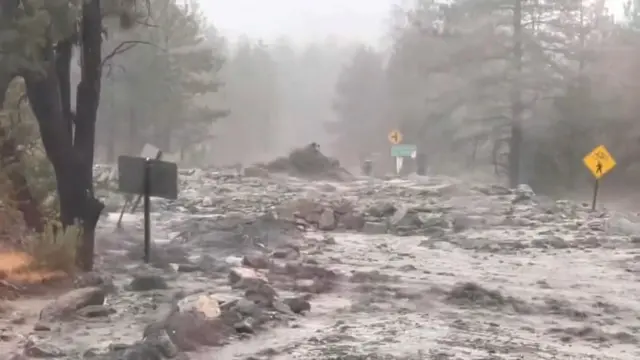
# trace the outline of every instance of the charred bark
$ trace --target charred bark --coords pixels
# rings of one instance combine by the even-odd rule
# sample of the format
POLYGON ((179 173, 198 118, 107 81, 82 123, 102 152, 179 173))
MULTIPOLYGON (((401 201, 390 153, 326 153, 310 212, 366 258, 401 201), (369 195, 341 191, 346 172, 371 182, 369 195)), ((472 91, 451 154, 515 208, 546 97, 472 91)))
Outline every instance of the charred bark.
POLYGON ((70 79, 71 71, 71 64, 73 43, 70 39, 60 41, 56 46, 55 55, 56 72, 58 77, 60 92, 60 98, 62 109, 62 113, 67 123, 66 126, 70 135, 73 134, 73 113, 71 107, 71 83, 70 79))
POLYGON ((520 166, 522 149, 523 135, 522 116, 524 108, 522 100, 521 78, 523 54, 522 33, 522 0, 515 0, 515 4, 513 18, 513 63, 514 79, 511 97, 511 109, 512 113, 511 134, 509 144, 508 166, 509 180, 510 187, 514 188, 520 184, 520 166))
POLYGON ((86 1, 83 7, 82 21, 80 33, 82 46, 82 76, 77 90, 75 128, 73 143, 74 152, 79 155, 78 173, 85 201, 84 213, 82 217, 83 231, 83 240, 81 250, 81 264, 83 269, 91 270, 93 266, 93 261, 95 237, 95 229, 104 205, 94 196, 93 179, 93 169, 95 142, 95 131, 101 86, 102 52, 102 17, 100 0, 86 1))
POLYGON ((93 266, 95 228, 104 206, 94 195, 92 174, 95 138, 95 125, 100 94, 102 30, 100 0, 86 1, 83 6, 80 33, 82 56, 81 80, 77 90, 75 123, 72 134, 69 130, 71 115, 70 106, 63 94, 67 90, 68 78, 60 80, 59 75, 66 76, 66 67, 61 60, 72 60, 64 54, 66 47, 57 48, 64 53, 56 55, 52 45, 43 50, 44 74, 29 71, 24 75, 27 87, 27 94, 38 122, 45 151, 54 168, 57 179, 61 221, 64 226, 74 225, 79 221, 83 229, 83 237, 79 248, 77 260, 80 268, 89 272, 93 266))

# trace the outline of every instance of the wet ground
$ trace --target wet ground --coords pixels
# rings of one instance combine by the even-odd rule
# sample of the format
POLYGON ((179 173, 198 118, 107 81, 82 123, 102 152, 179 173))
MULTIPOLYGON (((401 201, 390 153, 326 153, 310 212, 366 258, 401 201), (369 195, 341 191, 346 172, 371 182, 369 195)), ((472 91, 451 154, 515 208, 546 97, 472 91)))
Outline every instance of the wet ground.
POLYGON ((640 253, 640 226, 632 215, 602 211, 591 212, 588 205, 538 197, 526 186, 513 191, 499 186, 467 183, 444 177, 413 177, 403 180, 358 179, 347 183, 311 182, 286 177, 252 178, 229 172, 202 172, 194 170, 181 173, 183 191, 178 202, 154 201, 154 259, 151 267, 142 264, 142 231, 140 214, 126 215, 123 230, 115 230, 116 211, 105 217, 100 225, 98 270, 90 279, 77 279, 75 305, 38 298, 5 303, 0 350, 11 350, 33 358, 138 359, 190 358, 195 359, 459 359, 463 360, 534 359, 637 359, 639 355, 640 307, 637 260, 640 253), (151 340, 153 332, 164 339, 161 346, 151 340), (97 292, 105 299, 94 304, 97 292), (158 331, 148 329, 159 322, 158 331))

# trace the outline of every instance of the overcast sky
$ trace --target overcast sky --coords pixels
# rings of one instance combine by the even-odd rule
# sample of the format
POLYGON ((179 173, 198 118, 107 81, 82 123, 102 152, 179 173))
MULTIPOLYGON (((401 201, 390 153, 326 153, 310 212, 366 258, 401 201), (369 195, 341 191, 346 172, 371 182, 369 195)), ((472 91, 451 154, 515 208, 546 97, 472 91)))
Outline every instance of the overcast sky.
MULTIPOLYGON (((284 35, 298 41, 305 41, 325 38, 332 35, 348 40, 357 40, 376 43, 387 33, 390 11, 393 5, 412 1, 410 0, 200 0, 201 6, 212 23, 227 36, 234 38, 244 34, 254 38, 260 38, 270 41, 284 35)), ((621 14, 623 0, 607 0, 615 14, 621 14)))
POLYGON ((376 42, 386 31, 386 24, 392 4, 401 1, 389 0, 200 0, 202 9, 217 28, 227 35, 234 37, 245 34, 251 37, 258 37, 268 40, 272 40, 280 36, 285 35, 298 41, 321 39, 331 35, 335 35, 350 40, 360 40, 376 42))

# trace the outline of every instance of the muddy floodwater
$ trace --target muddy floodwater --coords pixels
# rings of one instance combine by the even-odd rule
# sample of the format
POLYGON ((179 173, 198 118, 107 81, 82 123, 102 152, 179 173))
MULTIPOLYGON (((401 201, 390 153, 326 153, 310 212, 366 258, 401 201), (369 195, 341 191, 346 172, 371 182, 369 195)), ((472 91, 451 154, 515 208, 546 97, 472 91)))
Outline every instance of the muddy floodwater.
POLYGON ((630 212, 590 211, 590 204, 554 200, 534 194, 528 186, 513 189, 437 176, 387 180, 360 178, 345 182, 313 181, 278 175, 248 177, 231 170, 181 170, 181 193, 178 201, 154 200, 152 218, 154 246, 152 264, 142 265, 142 214, 126 214, 122 229, 116 230, 121 195, 108 193, 105 198, 111 212, 100 221, 97 248, 99 255, 96 272, 79 276, 67 294, 6 300, 0 325, 0 353, 13 353, 13 359, 43 358, 124 360, 153 359, 279 360, 434 359, 440 360, 593 359, 639 359, 640 271, 640 223, 630 212))

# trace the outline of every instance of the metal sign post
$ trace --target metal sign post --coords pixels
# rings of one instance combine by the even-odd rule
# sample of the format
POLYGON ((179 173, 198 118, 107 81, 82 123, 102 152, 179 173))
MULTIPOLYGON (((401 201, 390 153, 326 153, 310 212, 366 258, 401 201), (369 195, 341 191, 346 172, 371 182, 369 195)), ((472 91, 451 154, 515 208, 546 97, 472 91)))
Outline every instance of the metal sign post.
POLYGON ((595 179, 591 210, 595 210, 599 188, 601 178, 615 167, 617 163, 613 157, 609 152, 604 145, 599 145, 583 158, 584 165, 590 170, 595 179))
POLYGON ((144 261, 149 264, 151 249, 150 196, 160 197, 168 199, 176 199, 178 193, 177 176, 178 172, 177 168, 177 164, 155 159, 138 157, 124 156, 118 157, 118 174, 119 190, 122 192, 141 196, 144 200, 144 261))
POLYGON ((145 158, 144 171, 144 233, 144 259, 145 263, 150 263, 150 189, 150 169, 149 158, 145 158))
POLYGON ((393 145, 391 148, 391 156, 396 159, 396 173, 400 175, 404 162, 404 158, 410 158, 415 159, 417 152, 417 146, 410 144, 401 144, 397 145, 393 145))

